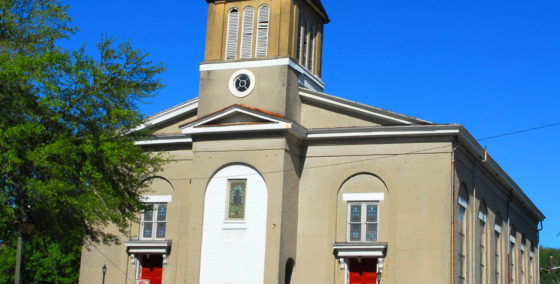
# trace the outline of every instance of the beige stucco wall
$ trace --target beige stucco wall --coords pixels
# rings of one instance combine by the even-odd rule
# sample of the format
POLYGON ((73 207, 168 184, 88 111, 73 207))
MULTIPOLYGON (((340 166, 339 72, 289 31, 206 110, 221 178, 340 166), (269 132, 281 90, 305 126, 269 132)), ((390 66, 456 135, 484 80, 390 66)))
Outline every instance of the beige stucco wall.
MULTIPOLYGON (((451 226, 453 203, 462 185, 469 195, 469 206, 465 218, 469 220, 467 237, 467 282, 476 277, 478 261, 475 250, 480 239, 476 230, 479 200, 484 199, 488 206, 488 228, 492 228, 497 212, 502 216, 502 259, 506 261, 505 252, 507 245, 507 194, 495 180, 480 168, 473 174, 472 160, 460 152, 456 152, 455 196, 452 197, 452 185, 451 142, 434 139, 365 139, 303 144, 295 138, 271 135, 236 135, 232 136, 214 136, 194 140, 193 149, 177 149, 188 146, 160 148, 167 150, 173 160, 161 174, 173 184, 172 188, 163 180, 155 180, 152 185, 152 194, 169 194, 174 197, 168 208, 168 226, 166 238, 173 241, 168 266, 164 268, 164 283, 197 283, 199 276, 204 197, 206 186, 213 173, 224 166, 233 163, 242 163, 252 166, 264 177, 268 190, 267 231, 265 265, 265 283, 284 283, 285 263, 290 257, 296 262, 291 283, 343 283, 343 274, 333 253, 333 243, 346 241, 346 204, 340 197, 347 192, 384 192, 385 198, 380 202, 379 241, 388 243, 382 282, 387 283, 451 283, 451 226), (425 275, 438 275, 434 279, 425 275), (404 266, 407 272, 401 273, 404 266)), ((135 267, 131 265, 123 246, 99 246, 83 253, 80 283, 100 280, 100 267, 105 263, 109 268, 106 283, 124 283, 126 274, 129 279, 134 279, 135 267)), ((536 223, 519 204, 512 202, 509 221, 516 226, 516 248, 525 238, 525 278, 529 277, 528 257, 532 245, 537 243, 536 223)), ((137 224, 131 224, 130 238, 138 237, 139 229, 137 224)), ((489 268, 487 276, 490 280, 495 270, 490 256, 487 261, 489 268)), ((533 267, 535 282, 537 252, 535 248, 533 267)), ((507 268, 504 262, 501 275, 505 281, 507 268)), ((495 255, 495 250, 489 241, 489 256, 495 255)), ((489 229, 489 240, 494 231, 489 229)))
MULTIPOLYGON (((514 253, 518 256, 514 273, 515 280, 520 281, 521 269, 519 265, 523 262, 525 273, 525 283, 529 283, 530 269, 533 274, 533 283, 537 283, 538 275, 538 232, 537 228, 538 222, 521 204, 517 198, 512 196, 510 200, 510 189, 501 184, 483 169, 482 161, 474 158, 459 149, 456 153, 456 196, 461 189, 466 191, 468 195, 468 205, 465 217, 467 223, 466 258, 467 267, 466 272, 467 283, 473 280, 480 281, 480 266, 481 262, 479 250, 482 240, 487 251, 485 278, 487 282, 494 281, 496 274, 495 256, 496 252, 494 223, 496 225, 496 216, 500 216, 502 221, 497 224, 501 226, 499 254, 501 259, 500 278, 503 284, 508 281, 508 249, 509 240, 508 217, 510 225, 514 226, 516 230, 515 236, 516 242, 514 253), (481 239, 482 233, 479 223, 478 214, 482 201, 486 202, 488 214, 485 230, 486 239, 481 239), (525 245, 524 259, 519 258, 521 243, 525 245), (533 265, 529 266, 530 250, 533 250, 533 265)), ((455 244, 455 255, 458 255, 458 244, 455 244)), ((455 278, 458 274, 458 263, 455 267, 455 278)))
MULTIPOLYGON (((189 204, 185 199, 185 193, 189 192, 191 187, 189 181, 191 176, 192 158, 192 151, 188 149, 177 149, 173 147, 165 147, 167 157, 170 161, 159 175, 168 180, 157 179, 151 180, 149 190, 144 194, 149 195, 172 195, 172 201, 168 204, 166 238, 172 240, 171 252, 168 259, 168 265, 164 269, 163 280, 167 283, 178 283, 178 276, 183 260, 180 256, 188 252, 186 248, 187 239, 181 237, 188 228, 188 223, 184 222, 189 204)), ((82 253, 80 276, 80 283, 101 283, 101 267, 105 264, 108 268, 105 283, 129 283, 135 279, 136 267, 131 265, 125 246, 122 244, 109 246, 105 245, 96 245, 89 249, 83 248, 82 253)), ((138 223, 132 223, 127 236, 121 236, 121 244, 130 239, 137 239, 140 232, 138 223)), ((107 231, 118 234, 118 230, 110 226, 107 231)))
POLYGON ((200 87, 200 96, 198 113, 198 117, 202 117, 220 110, 235 104, 245 105, 257 108, 284 116, 291 120, 299 121, 299 116, 301 100, 297 91, 297 77, 296 72, 287 65, 282 66, 251 68, 248 69, 255 75, 255 87, 253 91, 245 97, 241 98, 232 95, 229 89, 229 82, 230 78, 238 69, 207 71, 201 72, 200 87))
POLYGON ((307 103, 303 103, 301 109, 301 124, 309 129, 316 128, 350 127, 371 126, 380 126, 379 123, 364 119, 359 117, 351 116, 349 114, 318 106, 307 103))
MULTIPOLYGON (((386 191, 385 200, 380 203, 380 221, 379 241, 388 243, 387 256, 383 278, 383 283, 429 283, 418 279, 417 275, 438 275, 437 279, 430 278, 430 283, 449 283, 450 279, 450 209, 449 202, 451 195, 450 142, 432 142, 400 143, 396 141, 356 141, 355 143, 342 145, 313 145, 308 148, 306 161, 300 184, 298 235, 298 247, 294 283, 336 283, 342 283, 343 276, 333 254, 333 243, 345 241, 345 211, 340 214, 336 211, 340 209, 339 191, 345 180, 359 173, 366 173, 376 176, 382 183, 378 182, 369 186, 374 191, 386 191), (416 154, 404 154, 441 146, 441 148, 416 154), (399 273, 406 266, 407 273, 399 273)), ((365 189, 355 185, 350 190, 359 192, 365 189)))

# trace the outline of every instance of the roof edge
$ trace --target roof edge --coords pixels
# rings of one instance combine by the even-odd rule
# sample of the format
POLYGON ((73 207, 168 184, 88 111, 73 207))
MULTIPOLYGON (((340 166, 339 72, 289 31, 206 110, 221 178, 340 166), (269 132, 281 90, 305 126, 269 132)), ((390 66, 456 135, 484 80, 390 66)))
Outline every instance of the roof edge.
POLYGON ((315 102, 345 109, 351 112, 382 119, 396 123, 410 125, 414 124, 423 125, 434 125, 435 123, 417 118, 394 112, 360 103, 324 93, 314 91, 304 88, 299 88, 300 97, 304 100, 315 102))

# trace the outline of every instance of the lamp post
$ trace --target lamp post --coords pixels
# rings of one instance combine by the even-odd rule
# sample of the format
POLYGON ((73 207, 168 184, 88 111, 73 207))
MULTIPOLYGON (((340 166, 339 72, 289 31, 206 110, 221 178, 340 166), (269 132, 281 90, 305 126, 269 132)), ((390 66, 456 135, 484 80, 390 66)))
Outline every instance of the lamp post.
POLYGON ((23 212, 23 216, 20 223, 18 239, 17 248, 16 262, 15 279, 14 284, 22 284, 22 273, 21 273, 24 261, 24 252, 25 248, 24 244, 27 239, 32 232, 35 224, 34 223, 29 210, 23 212))
POLYGON ((107 266, 104 264, 102 267, 102 275, 103 273, 102 284, 106 283, 105 282, 105 277, 107 270, 107 266))

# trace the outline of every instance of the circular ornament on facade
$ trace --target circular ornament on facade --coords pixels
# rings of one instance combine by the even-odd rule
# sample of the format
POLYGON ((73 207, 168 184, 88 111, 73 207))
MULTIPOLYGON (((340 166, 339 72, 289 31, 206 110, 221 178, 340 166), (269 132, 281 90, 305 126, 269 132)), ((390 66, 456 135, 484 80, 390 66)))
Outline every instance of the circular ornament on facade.
POLYGON ((235 72, 231 77, 229 81, 229 87, 230 91, 234 96, 239 97, 244 97, 250 94, 254 88, 255 84, 255 78, 254 74, 250 71, 246 69, 242 69, 235 72))

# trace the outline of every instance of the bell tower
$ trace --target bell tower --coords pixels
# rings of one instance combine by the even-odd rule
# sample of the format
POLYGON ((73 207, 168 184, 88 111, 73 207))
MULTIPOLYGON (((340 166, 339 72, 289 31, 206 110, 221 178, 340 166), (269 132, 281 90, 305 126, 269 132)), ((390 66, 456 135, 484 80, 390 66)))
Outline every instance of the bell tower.
POLYGON ((298 88, 302 87, 322 92, 324 85, 321 78, 323 27, 329 20, 320 0, 206 0, 208 4, 208 17, 205 54, 205 60, 200 66, 199 115, 204 116, 234 104, 246 105, 282 115, 294 121, 299 121, 299 105, 298 88))

